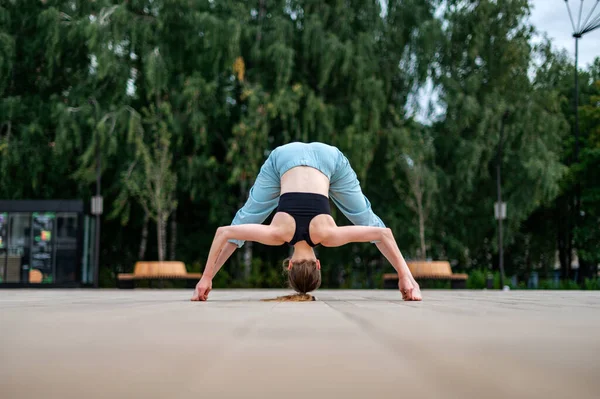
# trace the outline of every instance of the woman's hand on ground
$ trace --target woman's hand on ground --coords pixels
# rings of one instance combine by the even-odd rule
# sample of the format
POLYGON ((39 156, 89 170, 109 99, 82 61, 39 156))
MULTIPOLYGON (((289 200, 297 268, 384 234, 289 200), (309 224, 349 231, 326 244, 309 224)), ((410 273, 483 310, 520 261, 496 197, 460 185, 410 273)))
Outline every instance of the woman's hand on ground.
POLYGON ((191 301, 207 301, 208 295, 212 289, 212 280, 208 278, 202 277, 200 281, 197 284, 193 295, 191 301))
POLYGON ((409 276, 406 275, 402 277, 399 276, 398 286, 400 291, 402 295, 403 300, 410 301, 421 301, 422 299, 419 286, 414 284, 412 280, 409 276))

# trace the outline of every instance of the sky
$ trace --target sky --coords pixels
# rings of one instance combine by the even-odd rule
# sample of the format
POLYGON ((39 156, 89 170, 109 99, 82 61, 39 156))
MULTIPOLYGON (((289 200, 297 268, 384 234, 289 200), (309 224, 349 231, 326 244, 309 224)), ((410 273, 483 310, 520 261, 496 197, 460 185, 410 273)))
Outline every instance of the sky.
MULTIPOLYGON (((575 45, 572 35, 573 29, 564 0, 530 0, 532 7, 530 20, 535 28, 541 32, 545 32, 551 40, 555 49, 566 49, 569 55, 574 59, 575 45)), ((593 62, 594 58, 600 57, 600 27, 594 31, 586 34, 579 40, 579 64, 580 68, 584 68, 593 62)), ((583 0, 583 9, 581 20, 582 26, 592 8, 597 5, 589 21, 593 21, 595 16, 600 16, 600 6, 598 0, 583 0)), ((575 24, 577 25, 581 0, 567 0, 569 4, 575 24)))
MULTIPOLYGON (((540 34, 546 34, 551 40, 556 49, 566 49, 573 60, 574 59, 575 47, 573 36, 573 26, 564 0, 529 0, 531 5, 531 12, 530 21, 540 34)), ((600 0, 566 0, 570 8, 575 26, 579 25, 584 26, 587 17, 592 12, 586 25, 590 25, 592 21, 600 22, 600 0), (581 8, 581 19, 579 22, 579 12, 581 8)), ((600 57, 600 27, 594 31, 586 34, 579 40, 579 67, 586 68, 596 57, 600 57)), ((387 0, 380 0, 383 15, 387 12, 387 0)))

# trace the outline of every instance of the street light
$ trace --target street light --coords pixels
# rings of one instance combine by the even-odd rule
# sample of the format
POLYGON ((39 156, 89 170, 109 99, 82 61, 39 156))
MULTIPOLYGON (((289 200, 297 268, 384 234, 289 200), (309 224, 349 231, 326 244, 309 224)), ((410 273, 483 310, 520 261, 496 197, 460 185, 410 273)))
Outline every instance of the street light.
POLYGON ((584 35, 597 29, 600 28, 600 8, 596 15, 592 17, 600 2, 600 0, 596 0, 596 1, 582 25, 581 20, 584 0, 580 1, 579 15, 577 25, 575 25, 568 0, 564 0, 567 8, 572 25, 573 31, 572 35, 575 40, 575 137, 576 135, 575 161, 578 162, 579 152, 579 129, 578 106, 579 83, 578 80, 578 44, 579 40, 584 35))
POLYGON ((503 241, 503 230, 502 222, 506 217, 506 203, 502 201, 501 180, 501 169, 504 134, 504 129, 506 121, 509 115, 508 111, 505 111, 502 115, 497 157, 496 166, 497 188, 497 201, 495 204, 495 217, 498 221, 498 240, 499 258, 500 280, 500 289, 503 289, 504 285, 504 264, 503 241))
MULTIPOLYGON (((96 175, 96 194, 91 201, 91 212, 95 217, 95 229, 94 262, 94 280, 93 284, 95 289, 99 287, 99 272, 100 264, 99 260, 100 244, 100 230, 101 216, 103 212, 103 199, 101 195, 101 153, 99 133, 96 131, 95 138, 96 175)), ((90 98, 88 102, 94 106, 95 116, 96 123, 97 123, 99 116, 98 104, 94 98, 90 98)))
MULTIPOLYGON (((575 81, 574 109, 575 113, 575 163, 579 162, 580 143, 579 140, 579 119, 578 110, 579 90, 578 67, 578 47, 579 39, 588 33, 600 28, 600 7, 595 15, 594 14, 600 2, 600 0, 597 0, 582 24, 582 16, 584 0, 580 0, 580 4, 577 23, 575 24, 568 0, 564 0, 567 8, 570 20, 572 24, 573 32, 572 36, 575 40, 575 69, 574 73, 575 81)), ((580 215, 581 185, 578 180, 576 184, 575 205, 575 221, 576 225, 580 215)), ((568 273, 569 269, 567 260, 566 276, 568 279, 568 273)))

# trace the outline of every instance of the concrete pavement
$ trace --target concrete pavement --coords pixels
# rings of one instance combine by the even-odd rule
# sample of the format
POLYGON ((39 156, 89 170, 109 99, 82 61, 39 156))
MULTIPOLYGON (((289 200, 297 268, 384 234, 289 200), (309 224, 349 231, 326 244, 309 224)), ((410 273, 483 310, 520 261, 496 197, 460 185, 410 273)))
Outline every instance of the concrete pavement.
POLYGON ((424 302, 402 302, 398 291, 368 290, 318 290, 316 302, 296 303, 261 302, 260 298, 270 298, 290 292, 281 290, 214 290, 206 303, 189 302, 192 290, 8 290, 0 291, 0 398, 46 398, 348 398, 600 398, 600 292, 546 291, 424 291, 424 302))

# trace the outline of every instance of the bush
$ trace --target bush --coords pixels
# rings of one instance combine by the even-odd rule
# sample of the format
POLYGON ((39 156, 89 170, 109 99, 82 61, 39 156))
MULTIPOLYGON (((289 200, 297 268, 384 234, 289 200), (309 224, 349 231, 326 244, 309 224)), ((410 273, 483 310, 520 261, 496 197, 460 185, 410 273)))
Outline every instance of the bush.
POLYGON ((116 276, 114 272, 110 268, 106 267, 100 267, 98 279, 99 287, 104 288, 112 288, 116 287, 116 276))
POLYGON ((543 290, 554 290, 559 289, 559 285, 555 283, 555 281, 551 279, 543 279, 541 280, 540 280, 538 285, 538 289, 543 290))
POLYGON ((451 282, 448 280, 430 280, 426 279, 424 280, 419 280, 417 281, 421 289, 450 289, 451 287, 451 282))
POLYGON ((487 272, 480 270, 473 270, 468 272, 468 278, 465 286, 469 289, 483 289, 487 286, 486 282, 487 278, 486 279, 487 272))
MULTIPOLYGON (((487 270, 476 269, 468 271, 468 277, 466 285, 468 289, 487 289, 487 284, 488 276, 492 276, 492 288, 497 290, 501 289, 500 276, 500 272, 498 271, 491 272, 487 270)), ((504 281, 504 285, 509 287, 513 289, 517 288, 513 284, 509 276, 505 276, 504 281)), ((526 288, 526 284, 522 281, 517 287, 524 289, 526 288)))
POLYGON ((564 290, 580 290, 581 288, 575 281, 569 280, 565 280, 567 281, 561 281, 559 287, 559 289, 564 290))
POLYGON ((254 258, 252 262, 252 268, 250 277, 248 282, 248 286, 254 288, 285 288, 287 285, 287 274, 280 262, 275 265, 268 265, 259 258, 254 258))
POLYGON ((212 282, 213 288, 231 288, 230 285, 232 279, 230 275, 225 267, 222 267, 219 271, 214 277, 212 282))
POLYGON ((540 280, 538 289, 543 290, 580 290, 581 288, 577 282, 571 280, 561 281, 557 282, 552 279, 544 279, 540 280))
POLYGON ((587 277, 584 281, 584 284, 583 289, 588 290, 600 290, 600 279, 596 278, 592 279, 587 279, 587 277))
POLYGON ((373 277, 374 281, 374 288, 379 289, 383 289, 384 285, 383 274, 385 273, 381 272, 376 272, 373 277))

